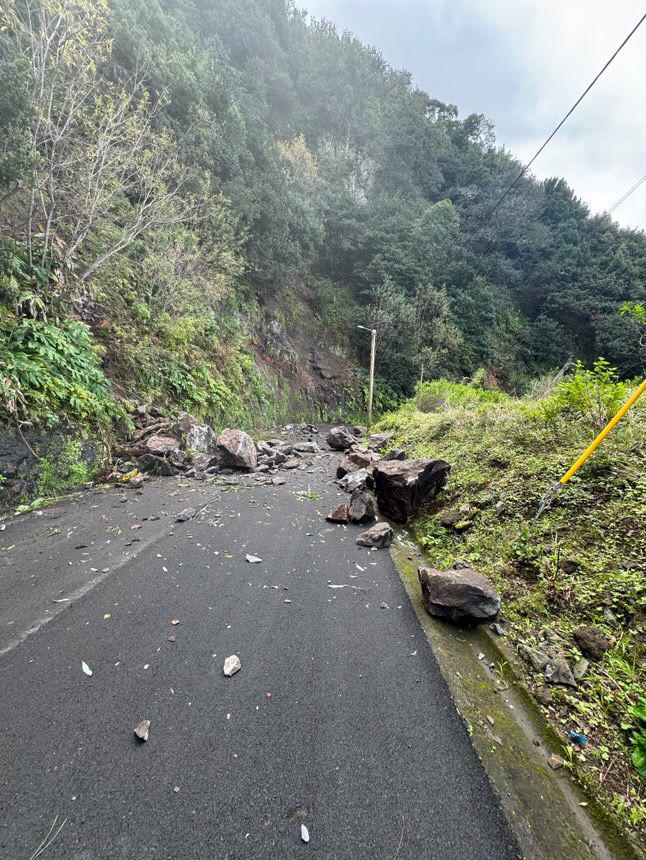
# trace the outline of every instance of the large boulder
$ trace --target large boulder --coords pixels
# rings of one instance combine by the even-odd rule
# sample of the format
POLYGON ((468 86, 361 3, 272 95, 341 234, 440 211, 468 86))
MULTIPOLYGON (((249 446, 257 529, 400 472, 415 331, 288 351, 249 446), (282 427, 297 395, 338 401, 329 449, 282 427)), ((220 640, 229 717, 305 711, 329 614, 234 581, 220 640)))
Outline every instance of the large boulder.
POLYGON ((331 449, 343 451, 350 448, 358 441, 356 439, 347 427, 338 426, 330 429, 326 436, 326 440, 331 449))
POLYGON ((494 619, 500 608, 500 599, 491 581, 485 576, 469 568, 453 569, 441 571, 420 566, 418 573, 425 609, 433 616, 457 622, 471 621, 478 622, 486 622, 494 619))
POLYGON ((181 412, 173 428, 174 432, 179 435, 183 442, 183 446, 186 451, 192 454, 203 453, 210 453, 215 451, 216 443, 216 435, 210 426, 201 422, 187 412, 181 412))
POLYGON ((252 439, 245 431, 233 429, 224 429, 217 438, 217 448, 221 455, 221 462, 224 467, 233 468, 251 471, 257 467, 257 457, 256 448, 252 439))
POLYGON ((373 475, 378 505, 384 515, 397 522, 406 522, 419 508, 422 504, 436 495, 445 483, 451 466, 443 460, 414 459, 416 460, 405 460, 381 461, 373 466, 373 475))

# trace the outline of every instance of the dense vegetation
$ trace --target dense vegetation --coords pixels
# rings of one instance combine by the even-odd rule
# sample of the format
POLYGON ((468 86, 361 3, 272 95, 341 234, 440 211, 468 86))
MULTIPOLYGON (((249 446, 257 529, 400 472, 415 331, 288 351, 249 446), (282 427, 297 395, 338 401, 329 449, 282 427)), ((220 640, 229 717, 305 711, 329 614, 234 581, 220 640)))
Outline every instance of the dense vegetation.
POLYGON ((416 520, 415 535, 432 565, 443 569, 461 560, 492 577, 502 596, 502 622, 514 643, 545 650, 547 633, 574 666, 582 656, 571 633, 582 624, 593 624, 613 645, 599 662, 591 661, 577 688, 555 687, 548 691, 541 673, 528 671, 528 681, 560 736, 566 763, 636 834, 646 830, 646 749, 644 681, 645 558, 646 476, 643 442, 646 422, 646 404, 639 402, 539 519, 533 521, 546 490, 561 477, 631 390, 617 379, 609 365, 601 360, 592 371, 579 367, 555 385, 548 380, 537 381, 524 399, 482 389, 481 379, 462 384, 439 380, 419 386, 415 397, 382 420, 382 428, 397 432, 394 444, 406 443, 415 455, 446 458, 453 465, 447 489, 416 520), (589 740, 583 748, 570 740, 569 731, 582 732, 589 740))
POLYGON ((35 416, 110 419, 113 393, 181 404, 218 420, 234 415, 247 421, 279 405, 255 359, 259 353, 284 375, 300 356, 281 347, 285 337, 345 349, 355 321, 378 326, 380 391, 410 392, 418 375, 461 378, 484 366, 491 378, 510 390, 572 355, 588 361, 602 353, 626 375, 636 374, 645 361, 637 323, 621 307, 644 300, 646 237, 593 216, 562 179, 537 182, 526 176, 491 218, 489 208, 520 167, 512 155, 495 145, 491 124, 480 114, 460 118, 457 110, 414 88, 407 73, 392 70, 378 53, 324 22, 311 22, 288 0, 15 0, 3 4, 0 79, 0 352, 3 368, 0 410, 21 422, 35 416))

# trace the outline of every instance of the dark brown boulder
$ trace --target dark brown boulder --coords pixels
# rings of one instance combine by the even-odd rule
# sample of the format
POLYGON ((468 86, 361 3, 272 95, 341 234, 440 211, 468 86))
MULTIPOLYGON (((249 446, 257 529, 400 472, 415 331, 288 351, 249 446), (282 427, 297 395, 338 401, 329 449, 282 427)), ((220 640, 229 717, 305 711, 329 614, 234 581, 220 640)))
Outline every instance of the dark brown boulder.
POLYGON ((500 608, 500 599, 491 581, 485 576, 469 568, 454 569, 442 571, 420 566, 418 573, 424 606, 430 615, 458 622, 465 621, 486 622, 494 619, 500 608))
POLYGON ((611 647, 610 642, 602 632, 593 626, 587 626, 585 625, 578 628, 574 633, 574 637, 581 652, 584 656, 596 660, 600 660, 603 656, 611 647))
POLYGON ((225 467, 251 471, 257 467, 257 456, 255 444, 249 435, 244 431, 232 429, 224 429, 217 439, 217 448, 221 454, 221 464, 225 467))
POLYGON ((356 539, 356 543, 362 546, 370 547, 385 548, 390 546, 394 536, 394 532, 391 526, 385 522, 379 522, 360 534, 356 539))
POLYGON ((434 460, 416 459, 406 460, 382 461, 374 465, 373 474, 378 505, 384 515, 397 522, 405 522, 418 510, 421 505, 436 495, 445 483, 451 466, 443 460, 434 460))

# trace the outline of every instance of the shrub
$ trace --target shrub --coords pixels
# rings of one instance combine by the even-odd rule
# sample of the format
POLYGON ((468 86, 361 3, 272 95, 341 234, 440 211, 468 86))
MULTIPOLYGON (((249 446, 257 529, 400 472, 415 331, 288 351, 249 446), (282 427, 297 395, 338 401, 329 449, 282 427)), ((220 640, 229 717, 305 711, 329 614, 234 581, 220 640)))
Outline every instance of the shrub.
POLYGON ((578 417, 595 429, 601 429, 617 411, 630 394, 630 384, 619 381, 617 370, 603 358, 598 358, 591 369, 586 369, 580 360, 576 364, 573 373, 558 384, 552 395, 527 408, 528 415, 539 422, 553 425, 561 416, 578 417))
POLYGON ((98 348, 87 325, 69 318, 56 325, 29 318, 20 318, 0 307, 0 366, 2 370, 0 393, 0 417, 21 420, 44 420, 50 424, 58 423, 62 418, 81 423, 91 422, 104 427, 118 416, 116 405, 110 391, 109 384, 101 368, 98 348))

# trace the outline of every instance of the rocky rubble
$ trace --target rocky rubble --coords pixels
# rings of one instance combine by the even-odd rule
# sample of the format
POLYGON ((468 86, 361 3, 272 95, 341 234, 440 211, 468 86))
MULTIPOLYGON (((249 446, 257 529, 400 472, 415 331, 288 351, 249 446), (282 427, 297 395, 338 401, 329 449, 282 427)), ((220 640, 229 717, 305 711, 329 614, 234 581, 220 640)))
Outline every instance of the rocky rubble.
MULTIPOLYGON (((276 470, 302 468, 308 457, 321 452, 313 436, 319 431, 311 425, 287 425, 282 430, 308 436, 292 443, 280 439, 261 440, 256 444, 244 430, 229 428, 222 430, 218 436, 213 428, 184 411, 176 420, 161 415, 157 410, 140 407, 133 417, 136 427, 129 440, 114 450, 117 460, 115 472, 126 474, 131 471, 133 464, 141 473, 165 476, 181 474, 201 480, 220 474, 224 475, 239 472, 264 474, 278 485, 285 480, 271 477, 276 470)), ((134 476, 133 482, 142 480, 139 476, 134 476)))

